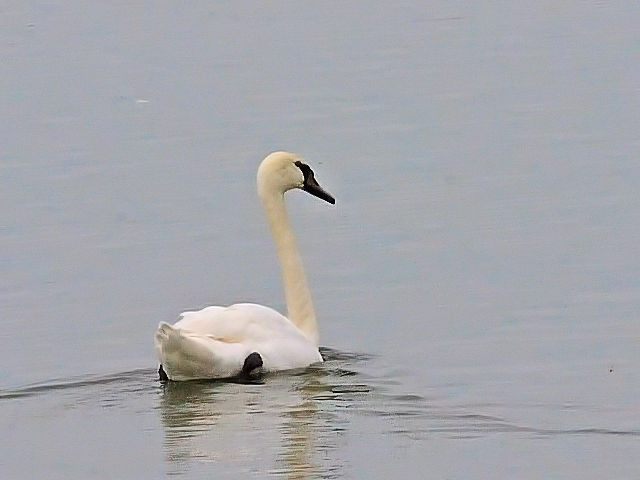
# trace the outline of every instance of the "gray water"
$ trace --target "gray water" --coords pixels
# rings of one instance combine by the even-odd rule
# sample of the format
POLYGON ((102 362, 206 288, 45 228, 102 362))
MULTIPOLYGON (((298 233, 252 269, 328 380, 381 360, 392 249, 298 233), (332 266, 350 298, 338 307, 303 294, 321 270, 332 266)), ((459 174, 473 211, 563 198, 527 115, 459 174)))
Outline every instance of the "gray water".
POLYGON ((576 478, 640 478, 640 39, 638 2, 317 2, 80 2, 53 0, 2 3, 0 14, 0 477, 13 479, 160 478, 576 478), (182 310, 249 300, 284 309, 278 266, 255 191, 255 171, 260 160, 276 148, 299 152, 313 165, 318 179, 338 200, 333 207, 297 191, 287 197, 313 291, 326 363, 303 370, 267 377, 256 383, 198 382, 158 383, 152 337, 158 321, 173 321, 182 310))

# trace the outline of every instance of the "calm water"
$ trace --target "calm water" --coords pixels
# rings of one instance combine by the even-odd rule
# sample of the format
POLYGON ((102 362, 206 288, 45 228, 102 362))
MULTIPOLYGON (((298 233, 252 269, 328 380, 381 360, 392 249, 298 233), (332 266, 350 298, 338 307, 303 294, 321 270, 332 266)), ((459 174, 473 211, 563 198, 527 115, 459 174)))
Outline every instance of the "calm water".
POLYGON ((640 7, 637 2, 397 2, 388 6, 367 2, 218 2, 94 3, 57 1, 7 2, 0 6, 0 381, 0 477, 5 478, 388 478, 640 478, 640 73, 640 7), (255 191, 255 171, 261 158, 276 148, 301 152, 315 168, 318 180, 338 199, 334 208, 296 191, 287 195, 319 316, 326 364, 267 378, 256 384, 201 382, 161 385, 157 379, 152 337, 158 321, 172 321, 181 310, 248 300, 284 309, 278 267, 255 191))

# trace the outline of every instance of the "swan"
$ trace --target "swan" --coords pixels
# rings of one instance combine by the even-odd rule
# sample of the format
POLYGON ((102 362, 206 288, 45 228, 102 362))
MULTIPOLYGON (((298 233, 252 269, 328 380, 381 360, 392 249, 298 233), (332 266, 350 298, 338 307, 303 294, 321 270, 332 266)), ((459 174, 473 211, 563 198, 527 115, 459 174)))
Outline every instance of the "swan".
POLYGON ((257 189, 275 245, 280 264, 288 313, 288 318, 269 307, 251 303, 241 303, 228 306, 210 306, 198 311, 184 311, 173 325, 161 321, 155 333, 155 348, 160 364, 159 373, 162 380, 183 381, 197 379, 227 378, 252 374, 258 372, 270 372, 305 367, 323 360, 318 348, 319 337, 315 313, 302 262, 288 219, 284 201, 284 193, 296 187, 334 205, 336 200, 318 184, 310 167, 295 153, 280 151, 269 154, 260 164, 257 174, 257 189))

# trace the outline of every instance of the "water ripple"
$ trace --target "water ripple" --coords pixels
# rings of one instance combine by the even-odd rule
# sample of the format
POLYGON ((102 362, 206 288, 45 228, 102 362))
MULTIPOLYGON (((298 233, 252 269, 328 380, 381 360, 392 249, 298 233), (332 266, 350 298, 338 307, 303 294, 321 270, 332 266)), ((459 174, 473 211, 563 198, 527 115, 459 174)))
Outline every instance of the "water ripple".
MULTIPOLYGON (((547 428, 510 421, 507 414, 515 409, 535 409, 538 405, 450 404, 443 398, 427 397, 413 392, 398 392, 394 377, 379 372, 384 371, 380 359, 370 354, 343 352, 334 349, 322 348, 324 363, 291 372, 270 375, 252 383, 221 381, 203 381, 158 383, 155 368, 147 368, 102 375, 86 375, 64 379, 55 379, 0 392, 0 401, 66 392, 72 394, 69 407, 98 398, 96 404, 103 408, 112 408, 124 404, 129 396, 159 395, 157 406, 164 429, 166 448, 170 450, 181 445, 187 440, 209 435, 213 429, 233 428, 237 431, 251 432, 256 426, 263 428, 281 428, 285 438, 291 437, 294 428, 306 430, 323 449, 334 448, 336 434, 347 431, 350 423, 374 421, 379 432, 422 439, 438 434, 457 439, 476 438, 483 435, 517 433, 539 436, 571 435, 640 437, 640 430, 577 425, 566 428, 547 428), (490 415, 486 410, 504 412, 506 416, 490 415)), ((563 411, 567 405, 545 405, 546 410, 563 411)))
POLYGON ((20 388, 0 391, 0 400, 6 400, 41 395, 62 390, 69 390, 113 384, 127 384, 136 383, 139 387, 133 387, 132 391, 145 390, 149 380, 155 375, 155 370, 151 369, 139 369, 134 370, 103 375, 86 375, 64 379, 54 379, 25 386, 20 388))

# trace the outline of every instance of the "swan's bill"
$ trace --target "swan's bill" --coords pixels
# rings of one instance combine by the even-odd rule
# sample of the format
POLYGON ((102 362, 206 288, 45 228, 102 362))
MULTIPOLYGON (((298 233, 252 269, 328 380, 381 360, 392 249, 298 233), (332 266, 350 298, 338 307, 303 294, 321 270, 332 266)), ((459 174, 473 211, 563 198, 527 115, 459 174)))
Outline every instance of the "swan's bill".
POLYGON ((335 204, 335 200, 332 195, 327 192, 316 182, 315 184, 305 183, 303 190, 315 196, 332 204, 335 204))
POLYGON ((318 183, 315 179, 314 174, 310 167, 300 161, 296 161, 295 164, 302 171, 304 178, 304 182, 302 188, 305 191, 319 198, 328 202, 328 203, 335 204, 335 200, 333 196, 324 190, 318 183))

